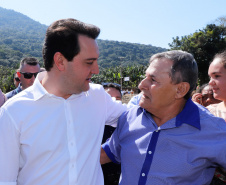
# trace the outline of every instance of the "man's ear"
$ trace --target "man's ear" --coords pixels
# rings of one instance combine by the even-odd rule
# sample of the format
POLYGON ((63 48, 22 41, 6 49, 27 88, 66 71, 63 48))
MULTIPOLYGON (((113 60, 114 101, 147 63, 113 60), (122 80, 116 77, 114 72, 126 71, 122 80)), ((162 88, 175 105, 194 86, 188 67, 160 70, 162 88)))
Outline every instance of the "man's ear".
POLYGON ((56 66, 59 71, 64 71, 65 69, 65 67, 64 62, 65 58, 60 52, 56 52, 54 55, 53 59, 56 66))
POLYGON ((182 98, 186 95, 190 88, 190 84, 187 82, 182 82, 178 84, 177 84, 176 99, 182 98))

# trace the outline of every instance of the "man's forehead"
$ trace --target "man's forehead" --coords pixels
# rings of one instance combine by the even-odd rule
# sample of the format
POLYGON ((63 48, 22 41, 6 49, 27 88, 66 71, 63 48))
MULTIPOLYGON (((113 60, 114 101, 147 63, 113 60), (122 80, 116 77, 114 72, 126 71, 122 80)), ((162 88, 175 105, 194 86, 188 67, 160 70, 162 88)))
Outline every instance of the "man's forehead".
POLYGON ((29 72, 31 70, 36 70, 36 69, 40 70, 40 65, 39 64, 35 65, 23 64, 21 67, 21 71, 25 70, 29 70, 25 72, 29 72))
POLYGON ((155 75, 162 73, 168 73, 168 75, 172 66, 172 61, 165 59, 156 59, 152 61, 146 71, 146 74, 157 74, 155 75))

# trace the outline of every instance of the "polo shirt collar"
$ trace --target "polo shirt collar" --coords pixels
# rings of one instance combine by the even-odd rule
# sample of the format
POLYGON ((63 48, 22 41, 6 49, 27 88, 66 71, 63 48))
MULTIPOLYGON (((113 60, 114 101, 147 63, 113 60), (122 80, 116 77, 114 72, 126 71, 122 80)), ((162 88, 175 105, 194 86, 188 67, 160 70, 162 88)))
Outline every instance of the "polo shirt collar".
POLYGON ((189 98, 186 103, 184 108, 176 117, 176 127, 178 127, 185 123, 192 126, 197 128, 197 129, 201 130, 200 122, 200 118, 198 106, 189 98))

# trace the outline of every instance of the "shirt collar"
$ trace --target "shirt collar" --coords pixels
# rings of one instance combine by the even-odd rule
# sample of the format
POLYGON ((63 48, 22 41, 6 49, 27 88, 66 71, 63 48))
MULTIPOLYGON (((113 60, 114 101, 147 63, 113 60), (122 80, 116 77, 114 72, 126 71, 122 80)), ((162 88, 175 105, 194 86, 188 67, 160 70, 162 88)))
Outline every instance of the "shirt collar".
MULTIPOLYGON (((178 127, 185 123, 194 127, 200 130, 201 129, 200 122, 200 118, 198 106, 189 98, 186 103, 185 106, 181 112, 175 117, 172 119, 176 119, 175 126, 178 127)), ((140 107, 143 111, 145 113, 147 113, 148 112, 144 109, 140 107)))
POLYGON ((44 77, 45 76, 47 72, 45 70, 44 72, 40 72, 37 76, 35 80, 33 85, 33 89, 34 99, 35 101, 39 99, 45 95, 48 94, 48 93, 44 87, 42 86, 41 82, 44 77))
POLYGON ((200 122, 200 118, 198 106, 190 99, 192 98, 189 98, 186 103, 184 108, 176 117, 176 127, 178 127, 182 125, 184 123, 188 124, 194 127, 195 127, 200 130, 201 129, 200 122))
MULTIPOLYGON (((45 89, 41 83, 41 81, 42 81, 44 77, 47 73, 45 70, 44 72, 42 72, 38 73, 37 77, 36 78, 32 87, 33 87, 34 101, 35 101, 43 97, 43 96, 48 94, 49 95, 51 96, 58 97, 52 94, 49 94, 46 89, 45 89)), ((73 95, 69 97, 68 100, 71 99, 69 100, 75 99, 81 96, 88 96, 88 92, 83 92, 79 94, 71 94, 73 95)), ((59 97, 57 98, 61 98, 63 97, 59 97)))

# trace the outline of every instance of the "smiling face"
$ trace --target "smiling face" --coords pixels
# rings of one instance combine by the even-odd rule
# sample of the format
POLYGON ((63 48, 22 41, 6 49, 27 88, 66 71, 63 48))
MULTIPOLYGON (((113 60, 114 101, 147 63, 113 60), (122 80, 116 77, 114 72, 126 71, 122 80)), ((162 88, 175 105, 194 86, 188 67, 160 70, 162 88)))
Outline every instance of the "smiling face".
POLYGON ((64 82, 64 87, 68 95, 74 94, 78 94, 84 91, 88 91, 89 89, 89 83, 91 82, 91 78, 93 74, 98 74, 99 72, 98 63, 97 65, 97 60, 99 56, 99 52, 97 44, 95 40, 86 36, 82 35, 79 35, 80 52, 74 57, 72 61, 66 61, 65 64, 65 70, 63 76, 62 75, 64 82))
POLYGON ((223 63, 222 63, 220 58, 215 58, 213 62, 211 63, 209 67, 208 74, 210 78, 209 85, 212 86, 213 91, 214 95, 214 99, 215 98, 219 100, 226 101, 226 69, 224 67, 223 63))
POLYGON ((161 109, 170 106, 174 103, 175 99, 176 91, 176 85, 172 83, 172 81, 170 75, 170 70, 172 65, 172 61, 162 58, 164 59, 156 59, 152 61, 150 65, 146 71, 146 77, 139 85, 139 89, 142 91, 143 95, 141 98, 139 105, 143 108, 152 113, 154 111, 161 111, 161 109))

